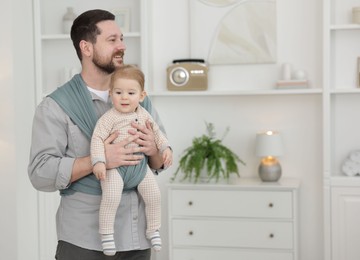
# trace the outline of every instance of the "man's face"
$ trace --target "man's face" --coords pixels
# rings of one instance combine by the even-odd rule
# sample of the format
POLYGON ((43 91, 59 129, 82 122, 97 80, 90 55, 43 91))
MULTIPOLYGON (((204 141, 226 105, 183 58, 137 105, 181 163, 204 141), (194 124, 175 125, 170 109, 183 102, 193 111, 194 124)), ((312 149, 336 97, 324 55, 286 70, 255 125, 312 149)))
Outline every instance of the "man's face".
POLYGON ((101 32, 97 37, 97 41, 94 45, 93 59, 92 60, 95 66, 100 70, 109 74, 115 71, 115 69, 123 64, 123 60, 126 47, 123 41, 123 34, 118 26, 115 21, 108 20, 97 23, 97 25, 101 32))

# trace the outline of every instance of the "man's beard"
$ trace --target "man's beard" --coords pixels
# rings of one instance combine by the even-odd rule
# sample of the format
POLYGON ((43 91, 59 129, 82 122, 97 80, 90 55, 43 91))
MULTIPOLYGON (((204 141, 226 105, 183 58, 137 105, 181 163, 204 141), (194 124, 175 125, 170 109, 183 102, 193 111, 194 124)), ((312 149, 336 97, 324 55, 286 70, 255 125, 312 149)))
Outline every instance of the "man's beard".
POLYGON ((110 61, 108 62, 104 62, 96 53, 95 51, 94 55, 93 62, 98 69, 103 72, 109 74, 113 73, 117 67, 113 61, 114 56, 120 55, 123 59, 124 55, 124 53, 123 51, 119 51, 119 52, 113 54, 110 61))

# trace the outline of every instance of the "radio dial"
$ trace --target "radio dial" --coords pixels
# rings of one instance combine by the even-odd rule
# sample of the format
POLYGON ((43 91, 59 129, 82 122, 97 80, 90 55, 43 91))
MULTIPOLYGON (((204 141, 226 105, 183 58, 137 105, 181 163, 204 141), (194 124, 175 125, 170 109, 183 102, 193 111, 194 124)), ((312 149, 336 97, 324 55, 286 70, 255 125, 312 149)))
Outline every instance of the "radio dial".
POLYGON ((171 76, 171 80, 174 85, 181 86, 185 85, 189 79, 189 75, 187 71, 183 68, 179 67, 181 68, 176 68, 172 71, 171 76))

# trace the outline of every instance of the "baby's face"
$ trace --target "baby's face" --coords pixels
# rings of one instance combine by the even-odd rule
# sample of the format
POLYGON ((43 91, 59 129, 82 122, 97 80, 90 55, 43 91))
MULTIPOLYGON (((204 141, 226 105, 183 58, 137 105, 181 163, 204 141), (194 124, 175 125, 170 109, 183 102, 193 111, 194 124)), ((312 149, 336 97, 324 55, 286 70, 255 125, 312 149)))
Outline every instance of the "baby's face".
POLYGON ((110 91, 110 95, 112 100, 113 105, 118 112, 127 113, 134 112, 139 105, 140 102, 144 100, 146 94, 144 90, 143 92, 140 85, 136 80, 131 79, 119 78, 114 83, 114 88, 110 91))

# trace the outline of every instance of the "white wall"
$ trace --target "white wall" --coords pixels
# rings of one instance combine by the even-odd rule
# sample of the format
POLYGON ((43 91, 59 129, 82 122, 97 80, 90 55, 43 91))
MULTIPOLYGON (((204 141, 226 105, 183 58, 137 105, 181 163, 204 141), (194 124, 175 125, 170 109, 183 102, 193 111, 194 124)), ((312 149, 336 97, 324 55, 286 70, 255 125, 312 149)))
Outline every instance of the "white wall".
POLYGON ((15 0, 1 0, 0 5, 0 22, 2 35, 0 39, 0 153, 1 166, 0 175, 1 180, 0 199, 1 214, 0 219, 0 229, 2 233, 0 240, 0 251, 3 259, 38 259, 37 212, 37 202, 36 193, 31 186, 27 176, 27 167, 29 148, 29 138, 34 105, 33 60, 32 8, 31 1, 15 0))
MULTIPOLYGON (((269 95, 216 97, 208 96, 185 97, 181 96, 164 97, 156 96, 152 98, 165 125, 174 149, 174 155, 177 160, 184 149, 190 145, 193 137, 204 133, 205 128, 204 121, 213 122, 221 136, 226 126, 230 126, 230 132, 225 141, 248 165, 240 167, 241 177, 257 176, 256 170, 258 162, 254 155, 254 139, 257 131, 267 129, 276 129, 283 132, 286 152, 281 159, 284 177, 295 177, 300 179, 302 183, 300 194, 300 260, 318 260, 323 258, 322 181, 322 99, 320 94, 309 95, 269 95)), ((279 76, 282 62, 291 62, 295 68, 306 70, 312 86, 321 88, 321 1, 305 0, 277 0, 278 63, 270 65, 211 66, 209 70, 209 88, 213 90, 230 89, 271 89, 279 76), (268 79, 267 85, 258 81, 258 76, 268 79)), ((189 58, 189 21, 188 1, 168 0, 156 0, 152 10, 152 32, 150 33, 152 48, 153 87, 158 90, 166 90, 166 67, 173 59, 189 58)), ((162 189, 164 209, 163 216, 164 249, 157 256, 156 260, 168 260, 167 240, 167 194, 166 185, 178 165, 175 160, 175 165, 165 173, 158 177, 162 189)))
MULTIPOLYGON (((2 181, 2 186, 0 200, 1 211, 7 214, 1 214, 0 228, 3 234, 8 234, 7 236, 3 235, 0 239, 0 251, 4 252, 11 259, 16 259, 17 251, 17 247, 16 243, 17 237, 16 206, 16 198, 17 200, 16 189, 15 154, 14 142, 15 138, 13 130, 15 129, 14 110, 13 104, 15 98, 11 87, 13 82, 12 71, 13 60, 12 59, 12 54, 10 51, 12 44, 12 40, 10 32, 12 28, 12 24, 8 22, 11 18, 10 14, 5 12, 3 15, 0 15, 0 24, 5 25, 8 25, 2 30, 7 37, 2 37, 0 43, 0 56, 2 57, 0 61, 0 85, 1 89, 0 102, 0 112, 1 117, 0 124, 0 148, 1 166, 0 174, 2 181), (8 243, 7 241, 12 241, 12 243, 8 243)), ((1 2, 1 6, 0 10, 9 10, 11 7, 11 1, 1 2)))
MULTIPOLYGON (((204 132, 204 121, 214 122, 220 135, 227 125, 232 128, 225 142, 247 162, 247 166, 240 168, 241 176, 256 176, 257 159, 253 157, 255 132, 268 128, 279 129, 284 135, 286 153, 281 159, 283 167, 283 176, 300 178, 302 182, 300 197, 300 260, 322 260, 322 156, 321 145, 322 135, 321 96, 317 94, 296 96, 288 95, 233 96, 223 97, 154 97, 154 102, 165 124, 175 152, 175 159, 179 157, 184 148, 190 144, 193 137, 204 132)), ((1 0, 0 5, 0 20, 2 35, 0 39, 0 90, 0 155, 2 166, 0 173, 3 185, 0 191, 0 206, 3 213, 0 217, 0 229, 4 235, 0 239, 0 251, 4 259, 39 259, 38 252, 37 194, 28 181, 26 168, 29 148, 29 139, 34 102, 33 49, 31 10, 31 1, 19 0, 1 0)), ((306 69, 313 86, 321 87, 321 1, 305 0, 278 0, 278 63, 273 65, 257 65, 219 66, 210 68, 209 88, 216 89, 271 88, 275 82, 269 81, 267 86, 250 81, 259 75, 275 81, 278 77, 281 62, 292 62, 296 67, 306 69), (235 75, 247 75, 241 77, 235 75)), ((188 1, 180 0, 153 0, 152 16, 151 47, 153 78, 156 89, 166 89, 166 67, 173 59, 189 57, 188 1)), ((176 162, 173 168, 158 177, 163 193, 163 222, 164 250, 156 256, 156 260, 168 260, 167 239, 167 197, 166 185, 177 166, 176 162)))

